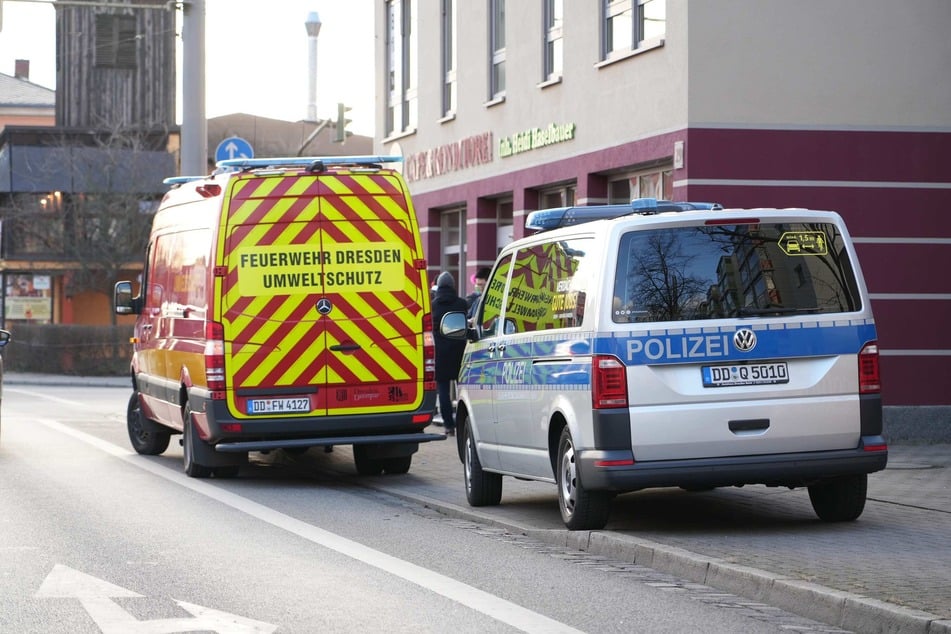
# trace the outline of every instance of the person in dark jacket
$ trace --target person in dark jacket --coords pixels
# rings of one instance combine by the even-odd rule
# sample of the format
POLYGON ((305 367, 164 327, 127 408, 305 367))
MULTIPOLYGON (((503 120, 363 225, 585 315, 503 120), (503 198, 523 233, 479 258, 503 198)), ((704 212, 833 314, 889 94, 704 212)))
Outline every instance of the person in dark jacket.
POLYGON ((433 331, 435 348, 435 376, 439 401, 439 407, 443 420, 446 435, 451 436, 455 434, 455 422, 453 412, 451 393, 451 383, 458 378, 466 341, 446 338, 440 334, 440 322, 445 314, 453 311, 466 312, 467 308, 466 300, 458 295, 454 278, 449 272, 442 272, 437 278, 435 291, 432 302, 433 331))

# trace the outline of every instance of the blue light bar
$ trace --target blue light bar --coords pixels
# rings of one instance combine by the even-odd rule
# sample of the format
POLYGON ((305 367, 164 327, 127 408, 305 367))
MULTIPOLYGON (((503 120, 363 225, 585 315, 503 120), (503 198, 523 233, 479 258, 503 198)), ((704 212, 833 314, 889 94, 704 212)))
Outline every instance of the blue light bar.
POLYGON ((321 163, 325 165, 370 165, 403 161, 403 156, 378 156, 362 155, 360 156, 295 157, 249 158, 220 160, 216 163, 217 167, 248 168, 259 168, 297 166, 309 166, 315 163, 321 163))
POLYGON ((673 202, 651 198, 632 199, 629 205, 620 204, 555 208, 530 212, 526 219, 526 229, 544 231, 604 219, 610 219, 633 215, 651 215, 664 212, 676 212, 696 210, 713 210, 722 209, 721 205, 714 203, 673 202))
POLYGON ((202 180, 208 177, 206 176, 179 176, 175 177, 171 177, 163 179, 163 184, 168 185, 179 185, 198 180, 202 180))

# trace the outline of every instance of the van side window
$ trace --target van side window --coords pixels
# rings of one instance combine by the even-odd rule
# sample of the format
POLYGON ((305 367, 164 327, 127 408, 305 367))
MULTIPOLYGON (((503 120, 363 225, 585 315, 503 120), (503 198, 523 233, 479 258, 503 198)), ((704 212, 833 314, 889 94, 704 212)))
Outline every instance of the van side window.
POLYGON ((484 296, 480 306, 481 312, 477 318, 481 328, 483 336, 492 336, 496 334, 503 301, 504 294, 509 271, 511 267, 511 258, 509 257, 500 262, 489 279, 483 292, 484 296))
POLYGON ((594 241, 590 237, 550 242, 520 249, 516 255, 511 285, 505 309, 506 324, 514 324, 514 332, 519 333, 580 326, 583 321, 586 292, 589 277, 585 263, 589 254, 593 252, 594 241))

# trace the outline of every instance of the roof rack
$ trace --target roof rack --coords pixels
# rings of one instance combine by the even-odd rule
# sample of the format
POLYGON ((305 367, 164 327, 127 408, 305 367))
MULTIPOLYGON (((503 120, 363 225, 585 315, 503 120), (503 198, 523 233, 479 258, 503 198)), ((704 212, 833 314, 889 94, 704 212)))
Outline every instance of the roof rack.
POLYGON ((635 198, 627 205, 622 204, 566 207, 534 211, 526 217, 526 229, 544 231, 604 219, 611 219, 631 215, 652 215, 665 212, 677 212, 697 210, 719 210, 723 207, 717 203, 695 202, 675 202, 650 198, 635 198))
POLYGON ((373 165, 403 161, 403 156, 385 156, 360 155, 358 156, 295 157, 247 158, 222 160, 217 162, 217 167, 244 169, 276 167, 301 166, 311 167, 317 164, 325 166, 330 165, 373 165))

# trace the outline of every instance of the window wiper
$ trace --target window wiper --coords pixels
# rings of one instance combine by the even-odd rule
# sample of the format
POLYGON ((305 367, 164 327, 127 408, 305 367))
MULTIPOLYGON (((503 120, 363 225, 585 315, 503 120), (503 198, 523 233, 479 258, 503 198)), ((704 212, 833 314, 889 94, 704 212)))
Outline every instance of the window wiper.
POLYGON ((771 307, 761 308, 752 307, 748 308, 738 308, 738 315, 742 317, 751 316, 781 315, 784 314, 808 314, 821 312, 821 307, 771 307))

